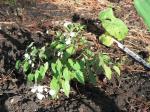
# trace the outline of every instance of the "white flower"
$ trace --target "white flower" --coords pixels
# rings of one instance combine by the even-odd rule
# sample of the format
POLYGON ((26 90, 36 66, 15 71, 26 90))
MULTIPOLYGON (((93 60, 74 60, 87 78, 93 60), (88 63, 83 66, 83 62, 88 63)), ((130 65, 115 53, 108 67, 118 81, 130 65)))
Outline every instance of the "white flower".
POLYGON ((60 89, 60 92, 64 92, 64 90, 62 89, 60 89))
POLYGON ((65 21, 64 26, 65 27, 66 27, 71 24, 73 23, 69 21, 65 21))
POLYGON ((44 87, 45 86, 39 86, 38 85, 37 90, 39 93, 43 93, 44 87))
POLYGON ((67 36, 67 33, 63 33, 64 36, 67 36))
POLYGON ((32 60, 29 60, 29 64, 33 63, 32 62, 32 60))
POLYGON ((36 93, 38 99, 41 100, 44 98, 46 97, 44 95, 40 93, 36 93))
POLYGON ((61 54, 61 52, 58 52, 57 56, 60 56, 61 54))
POLYGON ((75 37, 76 33, 74 32, 70 32, 70 37, 75 37))
POLYGON ((34 63, 32 63, 31 67, 34 67, 34 63))
POLYGON ((10 101, 11 105, 14 101, 14 98, 13 97, 10 101))
POLYGON ((49 34, 49 30, 48 31, 47 29, 46 34, 49 34))
POLYGON ((71 43, 71 38, 65 39, 66 43, 65 41, 66 45, 72 44, 71 43))
POLYGON ((63 53, 64 52, 58 52, 57 56, 61 57, 62 59, 63 53))
POLYGON ((31 91, 32 93, 36 93, 37 92, 42 93, 44 89, 44 86, 38 85, 39 86, 33 85, 35 86, 31 87, 31 91))
POLYGON ((27 59, 30 59, 30 55, 27 53, 25 55, 24 53, 24 57, 27 59))
POLYGON ((33 86, 32 88, 31 86, 31 91, 32 93, 36 93, 37 89, 37 86, 33 86))
POLYGON ((49 92, 50 95, 53 96, 56 94, 55 90, 52 90, 52 88, 49 92))
POLYGON ((47 94, 48 90, 45 86, 44 90, 47 94))

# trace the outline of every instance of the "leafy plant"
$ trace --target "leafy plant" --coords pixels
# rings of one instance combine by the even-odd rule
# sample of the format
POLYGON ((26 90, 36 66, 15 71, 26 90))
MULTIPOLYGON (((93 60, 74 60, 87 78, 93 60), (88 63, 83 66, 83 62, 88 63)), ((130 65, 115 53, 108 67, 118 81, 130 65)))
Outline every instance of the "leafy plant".
POLYGON ((110 58, 107 54, 103 53, 95 53, 95 52, 91 50, 91 43, 83 36, 84 28, 86 27, 78 23, 69 23, 65 24, 64 25, 64 31, 57 31, 55 37, 50 44, 46 45, 41 48, 34 47, 34 43, 31 43, 28 47, 24 55, 24 59, 21 61, 17 61, 16 64, 16 68, 19 69, 20 67, 24 69, 23 70, 27 75, 28 82, 29 81, 33 81, 36 83, 40 82, 39 81, 44 79, 46 73, 47 73, 47 75, 49 70, 51 74, 50 88, 53 92, 52 98, 57 98, 59 94, 60 91, 63 91, 66 96, 69 97, 70 89, 70 81, 73 80, 77 81, 83 84, 87 81, 87 82, 96 83, 96 75, 102 73, 104 73, 108 79, 111 79, 112 71, 112 69, 117 72, 120 76, 120 72, 119 68, 112 63, 110 58))
POLYGON ((139 14, 143 19, 144 19, 145 25, 146 23, 149 28, 150 31, 150 16, 149 12, 150 8, 150 4, 149 0, 134 0, 134 5, 136 9, 139 14))
POLYGON ((114 38, 120 41, 124 39, 126 36, 128 32, 128 28, 127 27, 123 21, 119 19, 114 16, 112 8, 109 8, 99 13, 99 19, 102 23, 103 28, 105 29, 105 33, 100 36, 99 39, 103 44, 107 46, 111 46, 113 42, 113 38, 114 38))
POLYGON ((46 62, 42 61, 47 59, 45 52, 45 46, 39 49, 38 49, 34 46, 33 45, 34 43, 33 42, 27 47, 26 52, 24 55, 24 60, 22 61, 18 60, 16 63, 16 69, 20 69, 18 68, 22 67, 24 73, 27 73, 28 75, 27 77, 29 81, 30 81, 34 80, 35 82, 36 85, 38 80, 39 81, 43 79, 44 79, 44 77, 49 67, 47 60, 46 62))

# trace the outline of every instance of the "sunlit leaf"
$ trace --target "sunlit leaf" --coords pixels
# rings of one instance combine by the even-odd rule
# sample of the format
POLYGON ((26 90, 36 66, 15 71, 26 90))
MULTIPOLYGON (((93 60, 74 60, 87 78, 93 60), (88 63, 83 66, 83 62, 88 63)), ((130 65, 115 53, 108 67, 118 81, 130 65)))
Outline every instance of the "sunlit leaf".
POLYGON ((112 8, 108 8, 104 10, 99 13, 99 17, 98 15, 99 20, 103 22, 104 20, 108 20, 109 19, 110 20, 115 18, 115 16, 114 16, 112 8))
POLYGON ((117 18, 116 19, 110 20, 106 20, 102 22, 102 26, 105 28, 106 32, 107 32, 112 36, 118 40, 120 41, 124 39, 126 36, 128 32, 128 28, 127 27, 123 21, 117 18))
POLYGON ((111 36, 104 34, 100 36, 99 39, 102 43, 103 44, 106 46, 110 47, 113 43, 113 38, 111 36))
POLYGON ((29 82, 30 81, 33 81, 35 76, 33 75, 35 74, 30 73, 27 78, 29 82))
POLYGON ((74 54, 75 50, 74 46, 70 46, 70 47, 66 49, 66 52, 70 55, 74 54))
POLYGON ((64 68, 63 72, 63 76, 65 80, 69 81, 70 80, 70 76, 68 68, 64 68))
POLYGON ((103 67, 106 77, 110 80, 112 75, 112 71, 111 71, 110 67, 109 67, 105 64, 101 67, 103 67))
POLYGON ((55 72, 56 74, 56 64, 52 63, 51 64, 51 68, 54 74, 55 72))
POLYGON ((39 71, 40 70, 36 70, 34 75, 35 81, 36 83, 38 79, 40 74, 39 71))
POLYGON ((63 66, 60 60, 61 59, 57 59, 56 64, 56 68, 59 74, 62 74, 62 68, 63 66))
POLYGON ((68 61, 69 64, 73 69, 74 65, 74 64, 73 60, 69 58, 68 61))
POLYGON ((46 62, 43 67, 42 65, 39 70, 40 75, 40 77, 41 75, 43 80, 45 76, 46 71, 47 73, 48 67, 48 62, 46 62))
POLYGON ((15 65, 15 68, 18 70, 20 66, 21 62, 22 61, 18 60, 17 61, 15 65))
POLYGON ((60 86, 58 81, 54 76, 50 83, 50 89, 54 90, 56 93, 53 97, 55 98, 57 95, 60 89, 60 86))
POLYGON ((29 67, 29 62, 27 61, 25 61, 23 65, 23 71, 26 72, 28 71, 29 67))
POLYGON ((84 76, 82 72, 78 70, 78 71, 75 72, 75 77, 80 83, 84 84, 84 76))
POLYGON ((70 84, 68 80, 64 81, 62 81, 62 87, 66 96, 69 97, 70 89, 70 84))
POLYGON ((81 67, 78 61, 76 61, 73 67, 75 70, 80 70, 81 68, 81 67))
POLYGON ((118 75, 120 76, 120 71, 119 67, 114 65, 113 68, 118 75))
POLYGON ((63 49, 67 46, 64 44, 58 44, 56 47, 56 49, 60 50, 58 49, 63 49))

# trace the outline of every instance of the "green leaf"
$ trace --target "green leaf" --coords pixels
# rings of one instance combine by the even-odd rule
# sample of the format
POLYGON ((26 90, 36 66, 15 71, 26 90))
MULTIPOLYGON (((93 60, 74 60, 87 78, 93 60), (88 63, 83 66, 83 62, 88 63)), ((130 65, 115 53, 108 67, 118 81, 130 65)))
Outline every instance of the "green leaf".
POLYGON ((56 46, 57 45, 57 41, 53 41, 50 45, 52 48, 56 46))
POLYGON ((113 38, 110 36, 106 34, 104 34, 100 36, 99 39, 102 43, 103 44, 108 47, 110 47, 113 43, 113 38))
POLYGON ((28 81, 33 81, 35 76, 33 75, 35 74, 30 73, 27 78, 28 81))
POLYGON ((94 54, 91 50, 87 49, 85 50, 88 56, 89 55, 91 57, 95 56, 94 55, 94 54))
POLYGON ((109 19, 110 20, 115 18, 115 16, 114 16, 112 8, 108 8, 104 10, 99 13, 99 17, 98 15, 99 20, 103 22, 104 20, 108 20, 109 19))
POLYGON ((62 68, 63 66, 60 60, 61 59, 57 59, 56 64, 56 68, 58 72, 58 74, 62 74, 62 68))
POLYGON ((96 84, 96 76, 91 72, 89 75, 89 82, 93 84, 96 84))
POLYGON ((70 47, 66 49, 66 52, 70 55, 74 54, 75 53, 75 49, 74 46, 70 46, 70 47))
POLYGON ((55 63, 51 63, 51 68, 54 74, 55 72, 56 74, 56 64, 55 63))
POLYGON ((70 73, 70 80, 75 78, 76 74, 74 71, 70 71, 69 75, 70 73))
POLYGON ((84 76, 82 72, 78 70, 78 71, 75 72, 75 77, 80 83, 84 84, 84 76))
POLYGON ((107 64, 110 62, 110 58, 107 54, 103 53, 102 52, 101 57, 102 57, 104 62, 107 64))
POLYGON ((15 65, 15 68, 18 70, 20 66, 21 62, 22 61, 18 60, 17 61, 15 65))
POLYGON ((73 69, 74 65, 74 64, 73 60, 69 58, 68 61, 69 64, 73 69))
POLYGON ((43 80, 45 76, 46 71, 47 73, 48 67, 48 62, 47 62, 43 65, 45 66, 41 66, 39 71, 40 75, 40 77, 41 75, 43 80))
POLYGON ((63 49, 67 46, 64 44, 58 44, 56 47, 56 49, 60 50, 58 49, 63 49))
POLYGON ((77 60, 73 66, 73 69, 78 70, 82 69, 81 68, 81 67, 78 61, 77 60))
POLYGON ((25 60, 24 64, 23 65, 23 71, 26 72, 27 72, 29 68, 29 64, 28 60, 25 60))
POLYGON ((40 76, 39 70, 36 70, 34 75, 35 81, 36 83, 39 78, 39 74, 40 76))
POLYGON ((105 64, 101 67, 103 67, 106 77, 110 80, 111 78, 112 72, 110 68, 111 67, 109 67, 105 64))
POLYGON ((120 76, 120 71, 119 67, 114 65, 113 68, 118 75, 120 76))
POLYGON ((64 81, 62 81, 62 87, 66 96, 69 97, 70 89, 70 84, 68 80, 64 81))
POLYGON ((101 53, 99 53, 99 66, 103 66, 105 64, 109 64, 110 60, 110 58, 107 54, 101 53))
POLYGON ((43 47, 39 50, 39 58, 42 59, 42 58, 46 59, 47 57, 45 53, 45 46, 43 47))
POLYGON ((63 73, 63 75, 64 79, 69 81, 70 80, 70 76, 68 68, 64 68, 63 73))
POLYGON ((123 21, 117 18, 116 18, 112 20, 106 20, 102 22, 102 26, 105 28, 106 32, 107 32, 112 36, 118 40, 120 41, 124 39, 126 36, 128 32, 128 28, 127 27, 123 21))
POLYGON ((58 81, 54 76, 50 83, 50 89, 54 90, 56 93, 53 97, 55 98, 57 95, 60 89, 60 86, 58 81))

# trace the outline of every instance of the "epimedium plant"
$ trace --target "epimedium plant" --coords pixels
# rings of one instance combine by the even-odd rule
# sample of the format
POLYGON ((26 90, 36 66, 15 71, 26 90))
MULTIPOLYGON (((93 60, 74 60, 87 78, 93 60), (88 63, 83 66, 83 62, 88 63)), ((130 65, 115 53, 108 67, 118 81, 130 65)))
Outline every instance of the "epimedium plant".
POLYGON ((109 47, 113 44, 114 41, 113 38, 118 39, 116 40, 120 41, 124 40, 128 32, 128 29, 125 23, 120 19, 115 17, 113 12, 112 8, 108 8, 106 9, 101 12, 100 12, 98 17, 101 22, 104 29, 105 29, 105 33, 100 36, 99 39, 103 44, 109 47))
POLYGON ((113 63, 112 62, 110 57, 105 53, 98 53, 91 50, 91 44, 83 35, 84 30, 85 26, 78 23, 65 23, 64 26, 64 30, 62 31, 57 31, 55 37, 50 43, 40 48, 38 48, 32 43, 27 47, 23 60, 18 60, 16 63, 16 69, 22 68, 24 73, 28 75, 27 76, 28 81, 33 82, 36 84, 43 80, 46 74, 51 76, 50 85, 50 89, 54 91, 53 92, 52 98, 57 98, 60 92, 63 91, 66 96, 69 97, 70 89, 70 82, 71 80, 75 80, 83 84, 87 81, 87 82, 96 83, 96 78, 97 74, 101 74, 101 73, 105 74, 108 79, 111 79, 112 71, 113 69, 119 76, 120 74, 120 70, 118 66, 113 63))

